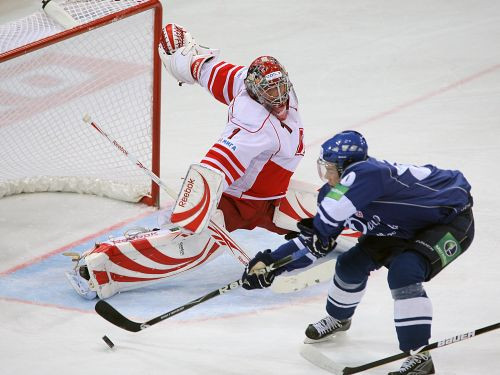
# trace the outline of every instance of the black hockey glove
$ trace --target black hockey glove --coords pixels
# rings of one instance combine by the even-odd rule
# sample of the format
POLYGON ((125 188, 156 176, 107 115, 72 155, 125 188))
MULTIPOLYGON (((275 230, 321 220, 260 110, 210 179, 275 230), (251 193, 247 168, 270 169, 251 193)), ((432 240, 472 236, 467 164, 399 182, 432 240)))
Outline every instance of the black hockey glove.
POLYGON ((300 234, 300 232, 291 231, 284 235, 284 239, 287 241, 291 240, 299 236, 300 234))
POLYGON ((257 289, 261 289, 269 287, 272 283, 276 275, 276 270, 266 273, 256 273, 259 269, 263 269, 264 267, 268 266, 274 262, 271 256, 271 250, 268 249, 263 252, 258 252, 255 256, 249 263, 246 268, 242 276, 242 280, 243 282, 242 287, 248 290, 257 289))
POLYGON ((306 219, 302 219, 297 225, 300 231, 300 235, 299 237, 309 250, 316 258, 320 258, 325 256, 332 251, 333 251, 336 246, 335 238, 329 238, 325 244, 317 234, 314 228, 313 223, 313 218, 308 218, 306 219))

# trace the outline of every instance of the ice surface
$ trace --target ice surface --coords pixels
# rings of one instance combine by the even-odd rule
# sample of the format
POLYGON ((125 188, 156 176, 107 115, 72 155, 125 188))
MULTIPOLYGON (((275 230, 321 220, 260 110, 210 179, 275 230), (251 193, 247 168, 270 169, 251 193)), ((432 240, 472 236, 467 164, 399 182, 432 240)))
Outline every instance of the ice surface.
MULTIPOLYGON (((238 64, 247 64, 258 55, 274 54, 286 67, 297 92, 306 129, 307 154, 297 171, 297 178, 317 182, 314 160, 320 143, 339 130, 356 129, 366 135, 372 155, 394 161, 419 164, 430 163, 446 168, 463 170, 473 187, 476 236, 472 248, 425 288, 434 305, 433 341, 498 322, 500 315, 498 232, 500 139, 500 3, 492 0, 417 1, 402 0, 310 1, 279 0, 273 1, 164 1, 164 20, 186 26, 200 43, 221 49, 223 58, 238 64)), ((327 285, 325 283, 296 294, 276 295, 269 291, 237 291, 214 299, 140 333, 129 333, 114 327, 92 312, 92 304, 79 298, 66 283, 63 273, 70 262, 59 253, 72 248, 83 249, 101 236, 121 232, 123 227, 141 220, 154 220, 155 212, 149 208, 107 199, 73 194, 41 193, 8 197, 0 200, 0 374, 178 374, 324 374, 297 354, 306 325, 323 317, 327 285), (106 334, 117 345, 111 351, 100 338, 106 334)), ((197 87, 178 87, 172 78, 163 75, 162 177, 176 189, 189 164, 201 158, 218 136, 226 118, 226 109, 197 87)), ((384 269, 372 274, 367 292, 350 329, 340 340, 321 345, 328 355, 353 366, 398 352, 392 317, 392 301, 384 269)), ((139 321, 158 315, 239 277, 242 267, 227 255, 198 272, 144 290, 121 294, 108 301, 139 321)), ((500 332, 493 332, 434 351, 433 356, 438 374, 500 374, 500 332)), ((251 234, 241 230, 234 235, 253 252, 277 245, 281 240, 261 230, 251 234)), ((39 0, 3 0, 0 5, 0 22, 19 17, 37 7, 39 0)), ((366 372, 382 375, 400 366, 396 363, 366 372)), ((162 196, 164 208, 169 202, 166 195, 162 196)))

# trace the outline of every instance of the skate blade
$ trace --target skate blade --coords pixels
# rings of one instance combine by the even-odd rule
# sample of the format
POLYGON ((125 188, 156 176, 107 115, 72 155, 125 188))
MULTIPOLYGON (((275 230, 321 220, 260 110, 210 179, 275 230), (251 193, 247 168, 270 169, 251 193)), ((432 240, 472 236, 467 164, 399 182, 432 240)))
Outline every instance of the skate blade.
POLYGON ((314 344, 323 342, 330 341, 335 338, 339 335, 345 335, 346 331, 340 331, 320 339, 315 340, 307 337, 306 336, 303 342, 305 344, 314 344))

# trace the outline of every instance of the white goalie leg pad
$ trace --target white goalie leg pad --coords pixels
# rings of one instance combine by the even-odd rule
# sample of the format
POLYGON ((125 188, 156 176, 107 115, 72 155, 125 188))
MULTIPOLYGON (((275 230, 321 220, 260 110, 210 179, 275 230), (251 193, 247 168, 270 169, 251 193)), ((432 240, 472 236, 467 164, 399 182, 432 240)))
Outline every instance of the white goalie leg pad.
MULTIPOLYGON (((222 210, 216 208, 206 229, 215 240, 217 242, 224 248, 230 251, 230 254, 242 264, 246 266, 251 258, 249 256, 247 252, 235 241, 231 238, 225 228, 224 215, 222 210)), ((171 216, 172 212, 171 211, 161 218, 162 223, 160 227, 166 226, 166 223, 171 226, 171 216)))
POLYGON ((223 228, 225 227, 224 222, 224 216, 222 210, 217 209, 214 214, 206 230, 207 230, 215 241, 218 242, 221 247, 230 252, 233 257, 239 261, 242 265, 247 266, 251 259, 247 252, 236 242, 233 240, 223 228))
POLYGON ((127 237, 119 237, 99 244, 85 256, 84 261, 88 268, 90 278, 88 282, 90 290, 94 290, 101 299, 108 298, 119 292, 131 290, 156 283, 165 279, 185 272, 213 259, 222 253, 226 248, 213 238, 209 231, 199 234, 186 234, 177 227, 168 229, 142 233, 137 235, 133 238, 127 237))
POLYGON ((187 230, 193 233, 201 233, 207 226, 218 205, 223 189, 224 173, 211 169, 200 164, 192 164, 189 169, 180 192, 173 208, 173 211, 170 219, 173 224, 178 225, 187 230))
POLYGON ((317 211, 317 199, 319 187, 312 184, 291 179, 285 198, 284 196, 280 201, 279 206, 275 208, 273 219, 274 224, 281 228, 293 231, 298 231, 296 223, 304 218, 313 217, 317 211))

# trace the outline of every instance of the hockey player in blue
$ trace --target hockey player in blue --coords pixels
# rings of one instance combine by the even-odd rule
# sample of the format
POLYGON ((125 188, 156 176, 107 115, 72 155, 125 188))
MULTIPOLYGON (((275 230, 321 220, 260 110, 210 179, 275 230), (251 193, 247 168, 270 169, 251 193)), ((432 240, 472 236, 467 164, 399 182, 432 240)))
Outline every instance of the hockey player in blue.
MULTIPOLYGON (((356 245, 338 257, 332 283, 329 289, 326 307, 327 316, 306 328, 306 342, 316 342, 348 329, 353 315, 364 294, 370 272, 384 266, 388 268, 388 282, 394 301, 394 320, 401 351, 415 351, 428 344, 431 334, 432 306, 422 283, 432 279, 470 246, 474 236, 474 222, 472 211, 471 187, 461 172, 452 170, 443 170, 431 165, 419 166, 391 163, 368 156, 368 146, 363 136, 356 131, 343 131, 322 144, 318 167, 319 176, 326 182, 318 194, 318 212, 314 218, 303 220, 298 225, 301 234, 273 251, 259 252, 250 262, 243 275, 244 289, 267 288, 279 273, 307 266, 332 251, 336 244, 335 240, 345 226, 362 232, 356 245), (308 254, 285 267, 265 275, 253 273, 258 269, 303 248, 308 248, 308 254)), ((399 370, 389 374, 434 374, 434 366, 429 352, 422 352, 408 357, 399 370)))

